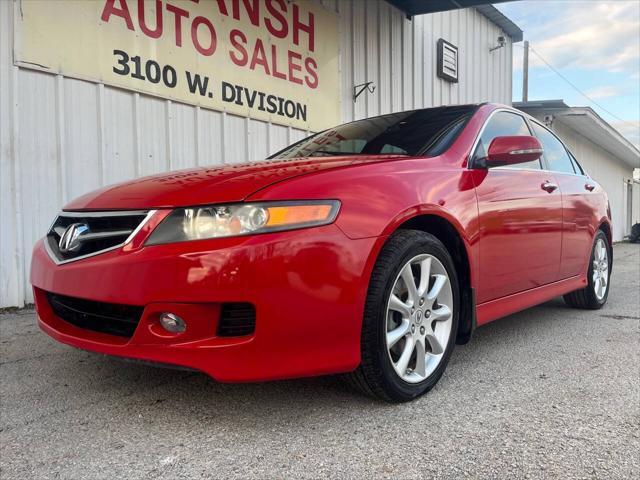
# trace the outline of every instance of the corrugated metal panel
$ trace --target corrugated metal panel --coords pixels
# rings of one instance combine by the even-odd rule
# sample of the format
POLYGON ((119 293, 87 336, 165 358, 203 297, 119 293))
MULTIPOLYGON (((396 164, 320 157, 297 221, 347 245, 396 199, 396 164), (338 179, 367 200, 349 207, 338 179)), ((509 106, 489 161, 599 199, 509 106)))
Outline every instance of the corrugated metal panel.
POLYGON ((21 203, 22 193, 16 180, 21 174, 19 165, 16 161, 17 131, 15 94, 17 69, 12 64, 13 27, 11 10, 13 5, 8 2, 0 2, 0 227, 0 307, 22 305, 25 300, 24 251, 22 244, 22 207, 21 203))
POLYGON ((632 209, 631 226, 635 225, 636 223, 640 223, 640 185, 637 181, 633 183, 631 191, 632 198, 631 201, 632 205, 632 209))
MULTIPOLYGON (((12 65, 13 26, 13 3, 0 0, 0 209, 2 229, 0 233, 0 307, 18 305, 33 301, 27 281, 31 248, 42 235, 60 206, 72 198, 102 185, 172 169, 194 166, 259 160, 308 134, 304 131, 176 103, 82 81, 17 68, 12 65)), ((340 40, 341 108, 344 121, 407 109, 451 103, 490 101, 511 103, 511 45, 489 54, 501 31, 484 16, 472 9, 408 18, 385 1, 323 0, 322 5, 340 14, 340 40), (460 84, 450 84, 435 77, 436 42, 442 36, 460 48, 460 84), (374 93, 363 93, 354 105, 352 99, 353 85, 373 80, 377 88, 374 93)))
POLYGON ((136 121, 136 106, 140 96, 116 89, 104 88, 104 106, 102 118, 102 125, 105 165, 110 163, 111 167, 106 169, 104 177, 105 184, 115 183, 138 176, 140 171, 139 139, 136 121))
MULTIPOLYGON (((58 161, 64 159, 64 171, 66 190, 65 200, 76 197, 104 185, 104 170, 109 167, 103 156, 102 112, 104 101, 99 101, 99 93, 105 89, 94 84, 73 79, 62 79, 62 77, 49 77, 58 81, 54 83, 54 89, 45 96, 56 100, 51 104, 40 101, 39 95, 34 95, 35 99, 32 111, 26 112, 26 116, 21 118, 27 124, 37 110, 42 109, 48 113, 42 120, 41 128, 46 131, 57 125, 49 119, 56 116, 55 106, 59 107, 58 118, 60 119, 59 132, 52 128, 50 138, 46 138, 47 146, 56 144, 56 141, 63 141, 58 161), (56 83, 61 87, 56 89, 56 83)), ((35 92, 41 80, 41 74, 30 72, 32 77, 35 92)), ((34 133, 38 143, 45 139, 38 128, 34 133)), ((43 162, 48 164, 49 152, 43 152, 43 162)), ((21 94, 31 97, 27 90, 21 90, 21 94)), ((44 175, 36 175, 44 180, 49 181, 44 175)), ((21 144, 29 143, 21 140, 21 144)))
MULTIPOLYGON (((19 171, 16 175, 15 182, 20 194, 18 201, 22 207, 22 220, 15 226, 22 232, 22 242, 18 245, 21 262, 20 268, 24 282, 28 277, 28 268, 32 246, 51 222, 61 198, 60 192, 62 183, 59 173, 65 176, 66 164, 62 164, 58 155, 65 152, 63 129, 56 111, 58 94, 57 77, 29 71, 20 71, 15 80, 14 91, 17 113, 14 118, 17 134, 14 160, 19 171)), ((31 300, 31 292, 25 283, 26 295, 27 300, 31 300)), ((74 184, 79 183, 77 178, 74 184)))

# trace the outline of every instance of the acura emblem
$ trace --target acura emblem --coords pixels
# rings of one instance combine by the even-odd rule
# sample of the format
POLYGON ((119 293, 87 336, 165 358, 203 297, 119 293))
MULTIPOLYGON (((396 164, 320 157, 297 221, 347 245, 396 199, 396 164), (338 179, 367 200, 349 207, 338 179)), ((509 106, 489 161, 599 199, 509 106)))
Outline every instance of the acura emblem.
POLYGON ((66 253, 78 251, 81 247, 82 243, 82 235, 89 231, 88 225, 83 223, 74 223, 68 226, 60 238, 58 245, 61 253, 66 253))

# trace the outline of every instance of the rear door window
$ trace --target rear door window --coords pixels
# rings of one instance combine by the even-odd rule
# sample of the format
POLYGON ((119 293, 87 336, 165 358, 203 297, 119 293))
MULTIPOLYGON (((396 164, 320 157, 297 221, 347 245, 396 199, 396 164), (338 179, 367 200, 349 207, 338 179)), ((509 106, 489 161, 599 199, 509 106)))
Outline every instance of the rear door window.
MULTIPOLYGON (((531 132, 526 122, 522 116, 515 113, 504 111, 499 111, 492 116, 488 121, 482 133, 473 157, 474 162, 481 159, 486 158, 489 146, 495 137, 506 136, 530 136, 531 132)), ((498 168, 523 169, 541 169, 541 164, 539 159, 534 161, 508 166, 502 166, 498 168)))
POLYGON ((550 170, 557 172, 575 174, 574 166, 566 149, 557 137, 546 128, 532 121, 532 126, 535 134, 538 138, 543 147, 544 152, 543 155, 547 163, 550 170))

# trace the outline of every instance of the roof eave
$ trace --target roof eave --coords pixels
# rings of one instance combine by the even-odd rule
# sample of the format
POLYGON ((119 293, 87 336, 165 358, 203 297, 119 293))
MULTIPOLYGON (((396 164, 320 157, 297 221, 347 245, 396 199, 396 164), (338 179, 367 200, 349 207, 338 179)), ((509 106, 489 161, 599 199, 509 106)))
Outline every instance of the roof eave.
POLYGON ((553 115, 556 120, 562 123, 615 156, 632 168, 640 168, 640 150, 601 117, 591 107, 570 107, 560 100, 545 101, 515 102, 514 107, 535 116, 536 113, 546 115, 553 115), (587 118, 592 125, 598 128, 602 135, 594 139, 591 132, 587 132, 579 122, 573 121, 577 117, 587 118))
POLYGON ((475 9, 503 30, 512 40, 515 43, 521 42, 524 37, 523 30, 516 24, 493 5, 487 4, 489 5, 481 5, 475 6, 475 9))
MULTIPOLYGON (((607 136, 617 143, 626 154, 622 156, 615 154, 632 168, 640 168, 640 150, 636 147, 625 137, 589 107, 574 107, 557 115, 561 121, 564 119, 568 120, 572 117, 586 117, 603 131, 607 136)), ((603 147, 608 151, 613 154, 610 149, 603 147)), ((577 131, 580 133, 584 135, 584 132, 577 131)), ((576 129, 573 125, 569 127, 576 129)), ((587 139, 590 136, 585 135, 587 139)))
POLYGON ((498 3, 512 1, 514 0, 495 0, 491 2, 480 0, 387 0, 387 2, 404 12, 409 18, 416 15, 427 14, 457 9, 470 8, 474 8, 504 31, 512 40, 515 44, 523 40, 523 31, 511 20, 490 3, 498 3))

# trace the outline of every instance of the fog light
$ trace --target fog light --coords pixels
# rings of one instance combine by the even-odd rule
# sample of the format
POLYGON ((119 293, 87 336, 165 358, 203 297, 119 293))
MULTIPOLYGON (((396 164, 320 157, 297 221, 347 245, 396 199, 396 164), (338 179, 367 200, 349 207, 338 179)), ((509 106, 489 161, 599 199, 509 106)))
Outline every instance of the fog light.
POLYGON ((164 329, 170 332, 175 333, 183 333, 186 329, 186 324, 183 319, 173 313, 169 313, 165 312, 160 315, 159 319, 160 323, 164 329))

